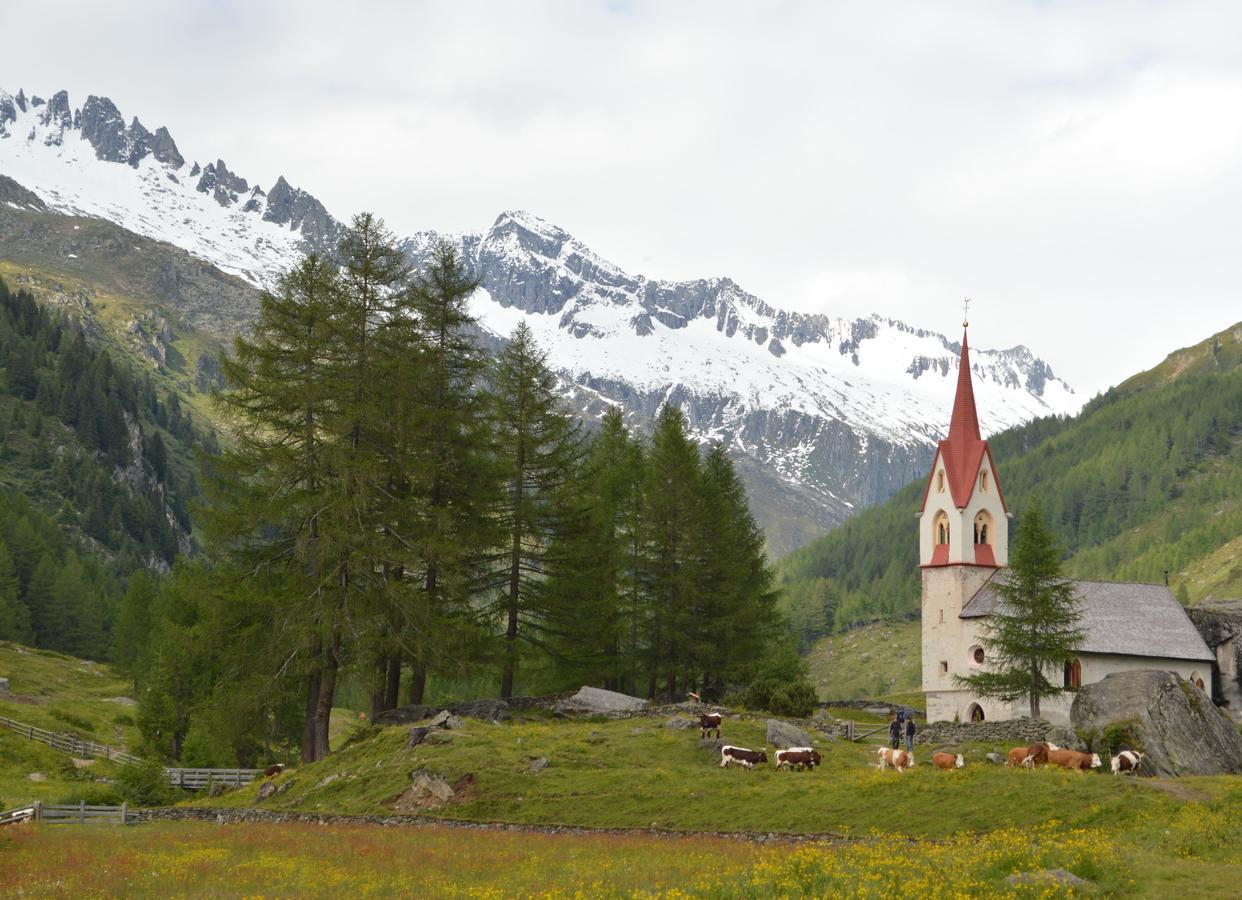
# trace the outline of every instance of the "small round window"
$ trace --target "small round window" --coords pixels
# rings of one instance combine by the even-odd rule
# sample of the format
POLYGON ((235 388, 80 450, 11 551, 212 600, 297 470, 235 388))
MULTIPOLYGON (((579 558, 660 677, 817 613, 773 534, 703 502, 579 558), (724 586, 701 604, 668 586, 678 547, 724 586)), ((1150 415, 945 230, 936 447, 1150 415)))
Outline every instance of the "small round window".
POLYGON ((983 666, 986 658, 985 650, 982 646, 974 645, 968 652, 968 663, 973 668, 979 668, 983 666))

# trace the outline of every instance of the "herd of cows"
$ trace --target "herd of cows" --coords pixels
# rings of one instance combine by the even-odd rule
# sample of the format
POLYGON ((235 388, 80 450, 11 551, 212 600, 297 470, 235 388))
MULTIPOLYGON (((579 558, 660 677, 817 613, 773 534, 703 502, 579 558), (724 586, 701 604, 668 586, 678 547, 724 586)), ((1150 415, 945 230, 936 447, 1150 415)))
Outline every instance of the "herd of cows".
MULTIPOLYGON (((1037 742, 1026 746, 1012 748, 1005 765, 1016 768, 1033 768, 1044 765, 1053 765, 1075 771, 1083 772, 1103 765, 1099 754, 1069 750, 1047 742, 1037 742)), ((774 760, 776 769, 813 769, 821 763, 821 755, 812 747, 791 747, 775 751, 774 760)), ((720 748, 720 768, 726 768, 735 764, 751 770, 758 763, 770 762, 766 750, 755 750, 727 744, 720 748)), ((912 751, 880 746, 877 750, 878 767, 881 771, 891 768, 900 773, 916 764, 912 751)), ((1112 774, 1137 774, 1144 754, 1131 750, 1122 750, 1111 758, 1112 774)), ((965 767, 964 755, 937 751, 930 757, 934 766, 944 771, 965 767)), ((716 738, 720 739, 722 714, 703 714, 700 719, 700 738, 706 738, 714 731, 716 738)))

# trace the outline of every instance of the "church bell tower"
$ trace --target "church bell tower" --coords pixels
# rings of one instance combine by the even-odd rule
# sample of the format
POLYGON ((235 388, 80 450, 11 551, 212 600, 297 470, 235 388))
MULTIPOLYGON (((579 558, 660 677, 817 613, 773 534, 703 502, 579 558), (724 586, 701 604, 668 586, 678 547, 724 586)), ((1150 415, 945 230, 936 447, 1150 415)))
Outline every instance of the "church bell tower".
POLYGON ((956 391, 948 435, 937 447, 918 519, 922 589, 922 672, 929 721, 959 717, 965 712, 956 708, 963 694, 953 680, 953 675, 967 675, 984 664, 983 650, 977 639, 977 619, 960 619, 961 610, 996 571, 1007 564, 1008 512, 988 442, 981 437, 974 395, 968 345, 968 325, 965 321, 956 391))

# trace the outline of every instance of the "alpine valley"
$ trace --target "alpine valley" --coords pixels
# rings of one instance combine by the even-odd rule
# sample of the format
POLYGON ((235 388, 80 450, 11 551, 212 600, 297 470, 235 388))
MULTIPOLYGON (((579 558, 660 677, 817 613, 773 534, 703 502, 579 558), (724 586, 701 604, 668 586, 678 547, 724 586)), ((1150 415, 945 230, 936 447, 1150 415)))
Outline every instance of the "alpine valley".
MULTIPOLYGON (((563 382, 569 403, 588 421, 612 404, 642 425, 667 401, 681 406, 700 441, 720 441, 735 458, 773 556, 798 548, 860 508, 880 503, 924 472, 947 423, 960 346, 953 339, 880 316, 851 319, 786 311, 749 293, 725 276, 671 282, 623 272, 567 232, 529 213, 511 210, 477 233, 447 234, 428 229, 405 237, 401 245, 418 264, 441 239, 453 243, 480 284, 472 308, 489 340, 498 344, 522 320, 530 326, 563 382)), ((184 377, 191 392, 212 382, 215 352, 254 320, 259 290, 307 249, 331 253, 344 227, 313 195, 279 177, 265 189, 220 161, 201 161, 185 155, 166 128, 147 129, 135 116, 127 122, 111 99, 91 95, 75 107, 64 90, 47 98, 0 91, 0 254, 8 276, 35 279, 31 286, 91 319, 105 298, 125 297, 123 316, 97 317, 163 368, 170 352, 189 361, 184 377)), ((974 349, 972 365, 984 432, 994 433, 1035 418, 1075 413, 1082 401, 1042 360, 1020 345, 1006 350, 974 349)))

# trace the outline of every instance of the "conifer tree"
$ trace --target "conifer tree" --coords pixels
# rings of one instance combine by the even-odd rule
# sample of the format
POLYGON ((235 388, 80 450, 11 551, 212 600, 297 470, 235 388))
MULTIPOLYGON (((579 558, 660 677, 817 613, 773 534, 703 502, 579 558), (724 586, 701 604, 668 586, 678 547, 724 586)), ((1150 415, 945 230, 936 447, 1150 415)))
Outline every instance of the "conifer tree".
POLYGON ((559 530, 566 528, 568 513, 563 490, 581 457, 581 442, 576 425, 564 407, 556 377, 547 364, 547 353, 539 348, 528 325, 522 321, 513 332, 492 373, 492 399, 496 451, 503 483, 496 519, 504 534, 504 554, 500 559, 500 607, 504 624, 504 647, 499 696, 511 698, 519 654, 519 640, 539 645, 546 643, 542 632, 549 614, 545 598, 548 557, 559 530))
POLYGON ((1031 719, 1040 719, 1040 699, 1062 693, 1063 688, 1048 678, 1047 671, 1060 672, 1065 660, 1076 652, 1085 636, 1079 626, 1081 613, 1074 585, 1063 577, 1059 552, 1046 520, 1041 499, 1030 500, 1020 522, 1010 552, 1009 568, 1003 577, 993 580, 993 589, 1000 599, 990 615, 984 619, 980 639, 990 663, 985 670, 969 676, 955 676, 955 682, 981 696, 1011 702, 1027 697, 1031 719))
POLYGON ((20 586, 15 566, 4 542, 0 539, 0 639, 25 643, 29 643, 33 636, 28 609, 20 597, 19 590, 20 586))
POLYGON ((478 283, 467 275, 458 253, 443 242, 434 249, 429 265, 420 273, 410 300, 419 340, 418 372, 400 379, 402 397, 413 423, 400 458, 408 482, 402 527, 412 548, 409 574, 420 587, 404 606, 399 629, 411 666, 409 703, 422 703, 428 670, 454 663, 454 649, 472 640, 473 601, 484 586, 488 556, 499 538, 489 513, 496 491, 497 475, 491 458, 486 410, 478 386, 487 364, 475 339, 476 324, 467 304, 478 283))
POLYGON ((666 403, 657 416, 651 442, 644 488, 646 499, 646 577, 651 604, 650 631, 647 641, 648 663, 648 697, 656 696, 659 677, 664 676, 664 695, 670 699, 677 698, 677 673, 687 654, 687 642, 694 611, 691 559, 701 461, 696 447, 689 438, 687 422, 681 409, 666 403))
POLYGON ((118 611, 112 635, 111 659, 119 670, 133 677, 141 668, 141 658, 151 636, 152 626, 152 609, 156 596, 156 582, 144 571, 140 570, 133 573, 130 577, 118 611))

